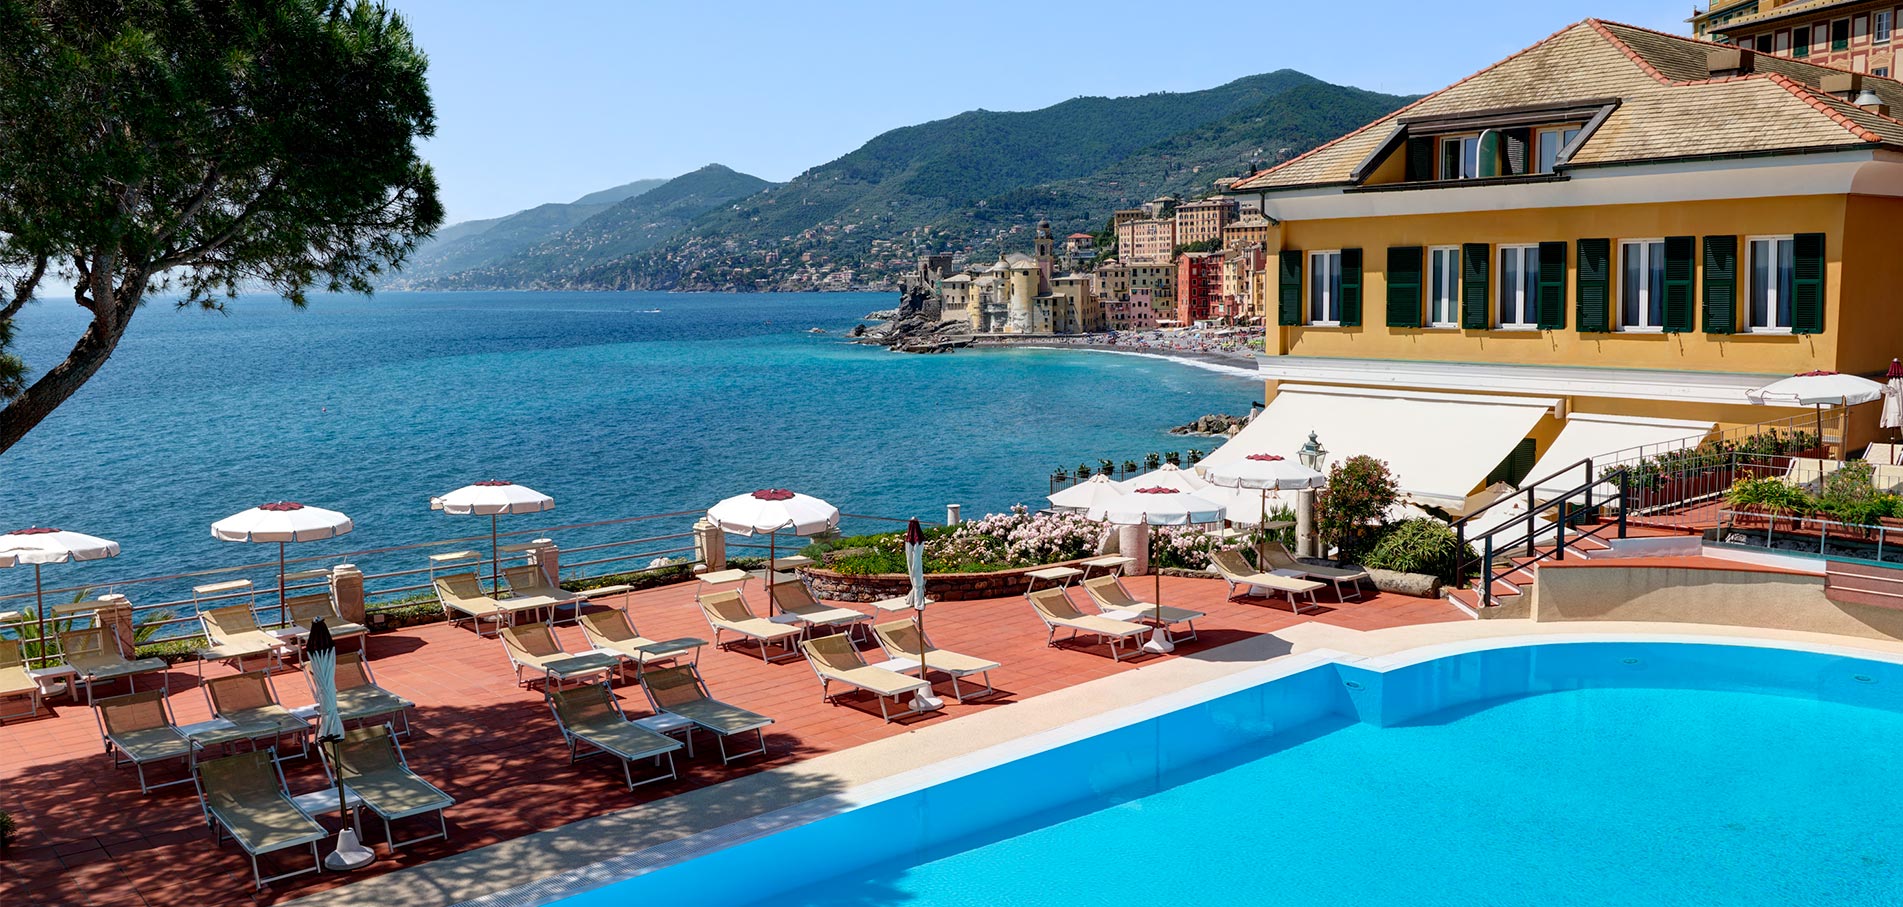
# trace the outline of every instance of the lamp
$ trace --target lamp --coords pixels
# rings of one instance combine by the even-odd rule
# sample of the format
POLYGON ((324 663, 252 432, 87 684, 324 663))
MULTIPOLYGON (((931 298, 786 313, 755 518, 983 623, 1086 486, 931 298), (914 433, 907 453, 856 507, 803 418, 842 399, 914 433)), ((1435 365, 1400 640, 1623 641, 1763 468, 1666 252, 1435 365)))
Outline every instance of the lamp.
POLYGON ((1297 450, 1298 461, 1307 468, 1318 472, 1322 470, 1322 465, 1325 461, 1328 452, 1319 442, 1315 432, 1311 431, 1308 440, 1297 450))
MULTIPOLYGON (((1297 556, 1314 556, 1317 552, 1314 536, 1315 514, 1315 492, 1311 489, 1298 490, 1296 538, 1297 556)), ((1297 451, 1298 461, 1305 467, 1316 472, 1322 472, 1328 452, 1319 442, 1315 432, 1311 431, 1308 439, 1297 451)))

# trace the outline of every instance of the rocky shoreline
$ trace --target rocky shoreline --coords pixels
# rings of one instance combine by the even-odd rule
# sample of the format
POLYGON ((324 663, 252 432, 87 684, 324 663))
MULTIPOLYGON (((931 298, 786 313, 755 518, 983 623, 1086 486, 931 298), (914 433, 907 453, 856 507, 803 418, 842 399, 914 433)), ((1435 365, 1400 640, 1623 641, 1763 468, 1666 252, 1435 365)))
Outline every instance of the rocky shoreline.
POLYGON ((1247 417, 1224 414, 1209 414, 1184 425, 1170 429, 1169 434, 1179 436, 1227 437, 1238 431, 1248 423, 1247 417))

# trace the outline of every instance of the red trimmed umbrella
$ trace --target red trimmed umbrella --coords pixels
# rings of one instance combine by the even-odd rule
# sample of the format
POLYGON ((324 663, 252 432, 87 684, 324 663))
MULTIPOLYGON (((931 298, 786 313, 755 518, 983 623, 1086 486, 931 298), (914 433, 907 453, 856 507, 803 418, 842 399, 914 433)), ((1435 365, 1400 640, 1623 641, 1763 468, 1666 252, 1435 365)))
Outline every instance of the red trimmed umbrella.
POLYGON ((121 550, 117 542, 75 532, 46 527, 35 526, 0 535, 0 566, 13 566, 17 564, 32 564, 35 575, 36 610, 41 660, 45 660, 48 652, 41 572, 42 565, 99 559, 116 556, 121 550))
POLYGON ((555 503, 552 497, 528 487, 503 480, 486 480, 462 487, 440 497, 431 499, 431 508, 447 513, 461 515, 487 515, 491 517, 492 585, 499 590, 499 554, 497 520, 498 515, 542 512, 553 508, 555 503))
POLYGON ((280 547, 278 585, 278 598, 281 607, 285 597, 285 545, 289 543, 327 539, 350 532, 354 527, 352 519, 340 512, 309 506, 293 501, 280 501, 261 505, 217 521, 211 525, 211 536, 224 541, 278 543, 280 547))

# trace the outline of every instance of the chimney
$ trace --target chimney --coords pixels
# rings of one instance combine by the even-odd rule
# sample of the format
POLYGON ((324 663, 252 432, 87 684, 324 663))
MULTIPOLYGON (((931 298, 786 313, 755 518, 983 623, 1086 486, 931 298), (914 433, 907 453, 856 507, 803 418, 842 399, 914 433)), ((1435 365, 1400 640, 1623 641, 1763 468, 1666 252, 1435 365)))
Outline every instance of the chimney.
POLYGON ((1872 88, 1865 86, 1852 103, 1867 111, 1886 117, 1890 115, 1890 107, 1884 103, 1872 88))
POLYGON ((1708 75, 1713 78, 1719 78, 1749 74, 1755 71, 1755 52, 1737 46, 1721 46, 1708 49, 1708 75))
POLYGON ((1862 73, 1846 72, 1828 72, 1821 77, 1818 87, 1821 91, 1846 101, 1854 101, 1861 93, 1863 85, 1862 73))

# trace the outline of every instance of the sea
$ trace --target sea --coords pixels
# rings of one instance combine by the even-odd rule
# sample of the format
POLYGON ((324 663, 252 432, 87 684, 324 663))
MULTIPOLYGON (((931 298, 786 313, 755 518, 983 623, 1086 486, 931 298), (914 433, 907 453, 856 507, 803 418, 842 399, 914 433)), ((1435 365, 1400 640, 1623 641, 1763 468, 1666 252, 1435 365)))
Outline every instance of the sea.
MULTIPOLYGON (((209 523, 261 503, 288 499, 347 513, 356 529, 338 539, 294 545, 292 558, 487 534, 487 520, 430 510, 429 498, 475 481, 500 479, 530 486, 555 498, 553 512, 501 518, 503 531, 704 509, 724 497, 769 486, 821 496, 847 513, 940 520, 953 502, 969 517, 1043 502, 1053 469, 1214 446, 1213 439, 1173 437, 1166 430, 1210 412, 1244 413, 1262 392, 1247 368, 1079 350, 993 349, 911 356, 844 342, 847 330, 896 300, 887 293, 781 294, 386 292, 370 296, 315 296, 302 311, 273 296, 241 297, 220 314, 149 301, 110 360, 86 386, 0 459, 0 529, 51 526, 111 538, 123 546, 117 559, 47 568, 46 585, 109 588, 113 579, 181 573, 276 559, 276 547, 216 541, 209 523)), ((19 318, 18 349, 37 373, 57 362, 87 323, 84 310, 56 296, 30 305, 19 318)), ((626 526, 570 530, 555 537, 565 548, 632 536, 626 526)), ((31 569, 0 570, 0 595, 33 590, 31 569)), ((693 523, 688 515, 662 528, 677 533, 693 523)))

